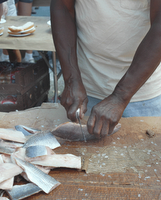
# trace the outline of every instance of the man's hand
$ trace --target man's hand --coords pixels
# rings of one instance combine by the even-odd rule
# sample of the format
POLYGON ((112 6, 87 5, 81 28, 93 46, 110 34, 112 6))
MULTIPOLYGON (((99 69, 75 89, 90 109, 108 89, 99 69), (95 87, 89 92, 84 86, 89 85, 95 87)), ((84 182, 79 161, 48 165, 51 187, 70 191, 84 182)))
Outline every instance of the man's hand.
POLYGON ((65 87, 63 92, 61 96, 61 103, 65 108, 67 112, 67 117, 72 121, 76 121, 76 112, 79 107, 80 109, 80 118, 83 118, 84 114, 87 110, 87 105, 88 101, 86 93, 86 91, 83 84, 81 80, 79 82, 78 78, 77 80, 70 79, 65 83, 65 87))
POLYGON ((116 96, 113 94, 112 94, 93 107, 92 111, 87 123, 88 131, 90 134, 94 134, 95 135, 99 138, 104 136, 106 135, 110 135, 112 132, 115 126, 116 126, 120 119, 126 106, 125 103, 116 96))

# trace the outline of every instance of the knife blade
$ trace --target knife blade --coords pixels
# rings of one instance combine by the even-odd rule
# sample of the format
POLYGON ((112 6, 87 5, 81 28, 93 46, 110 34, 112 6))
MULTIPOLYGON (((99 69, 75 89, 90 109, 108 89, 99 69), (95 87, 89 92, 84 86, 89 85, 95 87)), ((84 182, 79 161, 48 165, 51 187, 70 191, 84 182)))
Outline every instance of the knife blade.
POLYGON ((84 132, 82 126, 80 119, 80 108, 78 108, 76 112, 76 118, 77 118, 81 129, 82 135, 84 139, 84 142, 87 142, 84 132))

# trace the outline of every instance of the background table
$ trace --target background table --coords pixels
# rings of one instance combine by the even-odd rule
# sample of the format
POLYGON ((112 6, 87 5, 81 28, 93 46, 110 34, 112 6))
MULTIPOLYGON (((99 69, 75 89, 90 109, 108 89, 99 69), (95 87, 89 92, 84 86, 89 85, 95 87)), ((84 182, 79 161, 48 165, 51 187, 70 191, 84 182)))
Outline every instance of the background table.
POLYGON ((50 68, 52 68, 51 67, 47 61, 46 57, 44 56, 43 51, 52 51, 53 53, 53 69, 52 69, 54 77, 54 84, 55 96, 54 101, 57 102, 57 95, 58 90, 57 81, 56 58, 55 51, 55 47, 53 41, 51 31, 51 27, 46 23, 48 22, 50 18, 48 17, 44 17, 24 16, 7 16, 6 19, 6 23, 2 24, 0 24, 0 27, 4 26, 4 33, 0 38, 0 48, 3 49, 9 49, 30 50, 37 50, 42 56, 50 68), (21 37, 17 37, 9 36, 8 33, 8 26, 12 26, 12 25, 16 26, 20 26, 24 24, 29 21, 34 22, 36 30, 34 33, 28 36, 21 37))

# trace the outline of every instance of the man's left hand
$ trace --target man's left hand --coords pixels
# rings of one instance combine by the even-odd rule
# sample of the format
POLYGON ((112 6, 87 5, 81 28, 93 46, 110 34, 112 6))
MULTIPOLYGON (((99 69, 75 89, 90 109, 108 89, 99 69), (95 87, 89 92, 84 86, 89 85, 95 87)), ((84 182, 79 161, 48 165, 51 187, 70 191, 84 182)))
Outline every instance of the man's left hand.
POLYGON ((116 96, 113 94, 103 100, 101 102, 94 106, 92 110, 89 118, 87 123, 88 131, 90 134, 94 134, 95 135, 99 138, 104 136, 106 135, 110 135, 112 132, 115 126, 116 126, 120 119, 126 106, 125 103, 116 96))

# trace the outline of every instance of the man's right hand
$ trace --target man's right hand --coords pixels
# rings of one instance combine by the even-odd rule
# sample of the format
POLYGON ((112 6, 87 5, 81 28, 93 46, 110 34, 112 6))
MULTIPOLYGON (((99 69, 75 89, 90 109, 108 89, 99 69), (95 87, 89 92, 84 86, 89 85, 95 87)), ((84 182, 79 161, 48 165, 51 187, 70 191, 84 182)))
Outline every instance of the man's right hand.
POLYGON ((79 107, 80 109, 80 118, 83 118, 84 114, 87 110, 87 105, 88 101, 86 93, 86 91, 83 84, 81 80, 77 79, 69 79, 69 80, 65 82, 65 87, 63 92, 61 96, 61 103, 65 108, 67 112, 67 117, 72 121, 77 121, 76 116, 76 112, 79 107))

